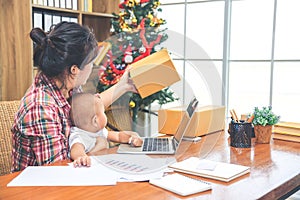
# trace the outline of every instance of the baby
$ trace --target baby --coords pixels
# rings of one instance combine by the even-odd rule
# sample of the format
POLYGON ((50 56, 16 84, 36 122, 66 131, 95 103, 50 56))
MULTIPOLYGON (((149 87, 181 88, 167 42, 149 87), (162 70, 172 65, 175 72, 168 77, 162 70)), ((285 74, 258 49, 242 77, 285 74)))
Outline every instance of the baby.
POLYGON ((118 132, 114 131, 108 131, 105 127, 107 123, 107 118, 104 112, 105 111, 104 106, 101 99, 93 94, 85 93, 80 93, 72 96, 70 100, 71 110, 70 114, 72 122, 75 127, 72 127, 69 139, 70 149, 70 156, 73 161, 74 167, 81 166, 91 166, 91 160, 87 153, 91 153, 96 152, 103 149, 108 148, 108 141, 116 142, 121 143, 128 143, 134 146, 142 146, 142 140, 136 132, 128 131, 122 131, 118 132))

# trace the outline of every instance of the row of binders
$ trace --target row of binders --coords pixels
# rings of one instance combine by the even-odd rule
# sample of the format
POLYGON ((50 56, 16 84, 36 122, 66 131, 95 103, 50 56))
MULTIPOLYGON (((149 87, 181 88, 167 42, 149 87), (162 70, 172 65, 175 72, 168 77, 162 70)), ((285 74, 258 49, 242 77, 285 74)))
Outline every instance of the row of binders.
POLYGON ((57 24, 62 21, 73 22, 78 23, 78 18, 76 17, 72 17, 60 15, 50 13, 34 11, 33 14, 33 27, 35 28, 37 27, 42 29, 47 32, 49 31, 51 26, 57 24))
MULTIPOLYGON (((46 6, 60 8, 65 9, 78 10, 78 0, 32 0, 32 4, 35 5, 46 6)), ((82 4, 81 6, 83 10, 83 11, 88 12, 92 12, 93 8, 93 0, 79 0, 82 4)))
POLYGON ((67 9, 78 10, 78 0, 32 0, 32 4, 35 5, 46 6, 60 8, 67 9))

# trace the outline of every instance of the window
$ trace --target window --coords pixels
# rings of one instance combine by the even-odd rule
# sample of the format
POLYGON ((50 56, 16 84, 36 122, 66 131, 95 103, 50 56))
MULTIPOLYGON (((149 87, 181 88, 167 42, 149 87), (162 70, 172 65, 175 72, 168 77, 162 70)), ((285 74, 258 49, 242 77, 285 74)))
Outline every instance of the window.
POLYGON ((217 2, 187 4, 186 32, 186 36, 191 40, 186 43, 186 55, 187 59, 207 59, 207 57, 214 59, 222 59, 223 53, 223 36, 224 12, 224 1, 215 1, 217 2), (195 45, 199 45, 208 55, 199 54, 201 53, 195 50, 195 45))
POLYGON ((300 33, 299 22, 300 14, 299 10, 300 6, 300 0, 277 0, 276 26, 275 49, 275 59, 279 60, 282 59, 300 59, 300 33))
POLYGON ((271 60, 272 40, 273 20, 274 0, 245 0, 243 1, 236 1, 232 2, 231 30, 230 34, 231 38, 230 59, 237 60, 271 60))
POLYGON ((215 101, 215 98, 228 98, 227 109, 235 109, 239 114, 252 112, 255 106, 265 106, 272 105, 275 113, 280 115, 282 121, 293 121, 300 122, 299 114, 300 110, 298 103, 300 99, 299 81, 300 67, 300 30, 297 25, 300 17, 299 9, 300 5, 300 0, 245 0, 239 1, 231 0, 231 9, 226 10, 228 1, 222 0, 160 0, 168 23, 167 26, 169 30, 173 30, 182 35, 179 40, 171 40, 171 42, 177 41, 178 45, 177 53, 181 55, 174 58, 182 61, 182 73, 187 81, 182 94, 189 95, 189 88, 193 88, 199 95, 205 104, 225 101, 215 101), (216 82, 220 81, 229 84, 224 86, 210 80, 211 72, 208 67, 212 65, 216 73, 216 82), (229 47, 224 47, 223 37, 229 34, 230 38, 229 47), (229 69, 228 80, 221 80, 222 74, 229 69), (231 24, 229 31, 224 33, 224 22, 231 24), (229 58, 223 58, 223 52, 228 50, 229 58), (224 19, 224 14, 227 10, 231 17, 224 19), (213 94, 212 89, 218 94, 228 92, 223 96, 213 94), (225 61, 229 65, 224 65, 221 61, 225 61), (222 92, 218 91, 221 87, 222 92))

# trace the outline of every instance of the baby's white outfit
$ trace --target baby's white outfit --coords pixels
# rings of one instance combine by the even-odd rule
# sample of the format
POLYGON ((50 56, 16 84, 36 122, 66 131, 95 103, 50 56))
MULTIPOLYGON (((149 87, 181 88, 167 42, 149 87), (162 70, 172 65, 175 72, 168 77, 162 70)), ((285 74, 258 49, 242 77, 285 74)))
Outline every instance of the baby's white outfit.
POLYGON ((69 140, 69 145, 71 150, 72 145, 73 145, 76 143, 80 143, 84 145, 85 150, 86 154, 88 152, 95 146, 96 142, 96 138, 99 137, 99 136, 104 138, 107 139, 108 135, 108 130, 105 128, 104 128, 96 133, 89 132, 76 127, 71 127, 71 130, 69 140))

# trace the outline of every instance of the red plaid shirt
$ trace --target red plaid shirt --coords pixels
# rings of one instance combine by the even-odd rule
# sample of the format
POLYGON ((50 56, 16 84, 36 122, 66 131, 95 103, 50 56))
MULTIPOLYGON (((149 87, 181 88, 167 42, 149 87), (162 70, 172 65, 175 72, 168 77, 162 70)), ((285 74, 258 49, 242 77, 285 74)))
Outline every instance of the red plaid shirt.
POLYGON ((42 74, 38 74, 35 79, 35 81, 25 94, 21 101, 21 104, 15 117, 14 124, 12 128, 12 143, 13 147, 12 156, 13 163, 12 164, 12 171, 18 171, 30 166, 42 165, 65 159, 68 157, 68 138, 70 131, 71 123, 69 117, 70 105, 62 94, 59 89, 53 81, 42 74))

